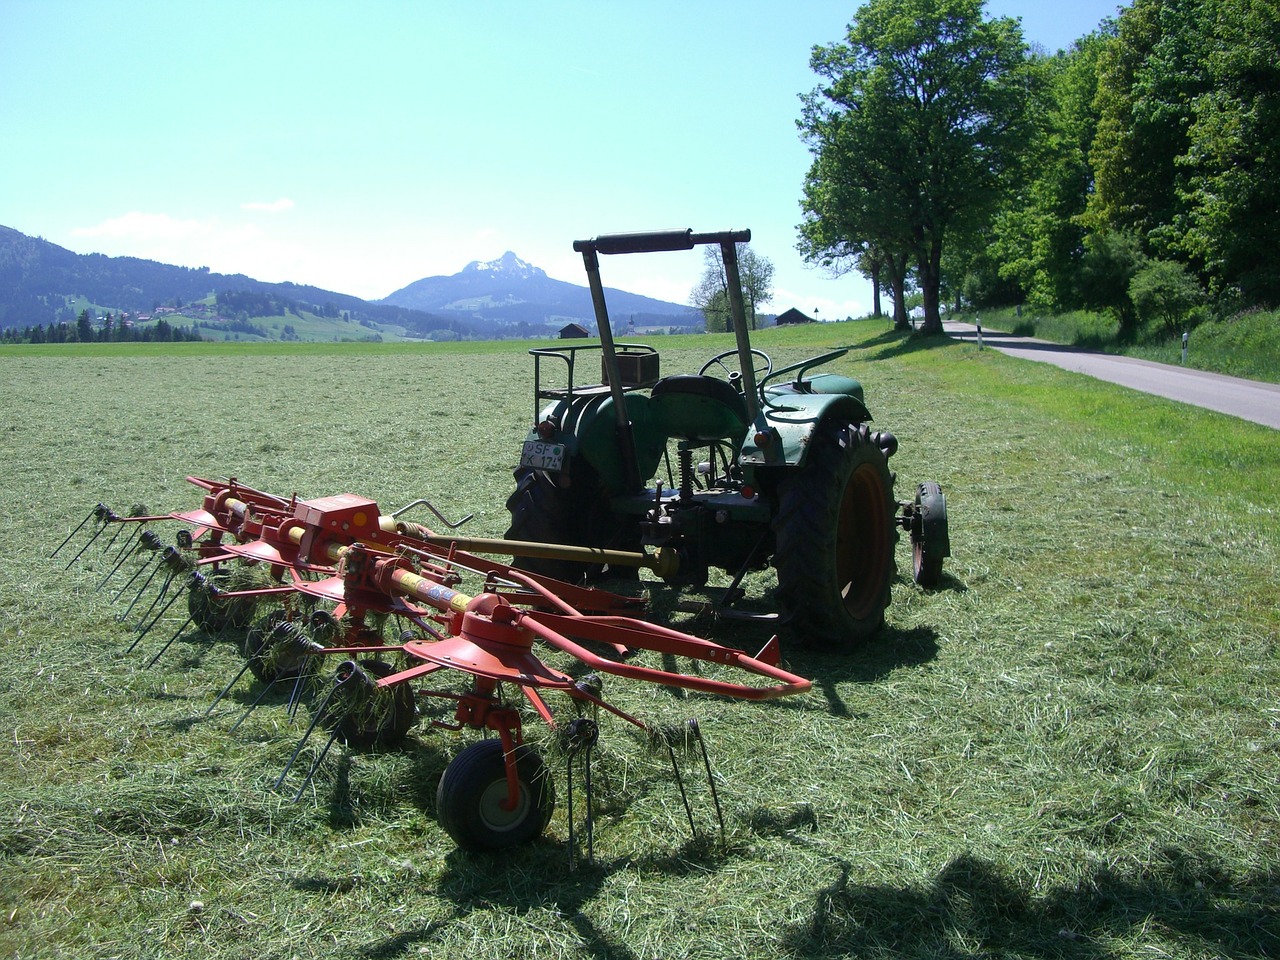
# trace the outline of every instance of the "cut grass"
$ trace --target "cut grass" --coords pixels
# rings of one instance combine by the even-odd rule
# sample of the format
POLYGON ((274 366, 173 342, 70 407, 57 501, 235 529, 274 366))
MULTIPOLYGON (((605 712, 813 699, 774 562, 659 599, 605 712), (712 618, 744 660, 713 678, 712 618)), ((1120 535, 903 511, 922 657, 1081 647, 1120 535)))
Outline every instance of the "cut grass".
MULTIPOLYGON (((726 846, 692 840, 667 762, 618 723, 605 722, 599 756, 596 866, 568 869, 563 762, 533 719, 525 732, 546 746, 561 802, 546 840, 502 857, 459 854, 434 821, 435 784, 450 757, 470 739, 417 726, 405 750, 331 755, 300 805, 270 789, 300 734, 277 698, 229 729, 258 690, 246 681, 208 721, 201 715, 242 662, 232 647, 191 633, 148 670, 142 666, 169 635, 156 631, 133 656, 107 596, 94 593, 103 561, 85 559, 66 573, 45 557, 95 502, 183 510, 199 501, 185 474, 234 474, 257 487, 312 496, 352 490, 393 508, 426 494, 449 515, 475 511, 469 533, 501 535, 514 460, 529 419, 532 369, 521 345, 176 347, 150 351, 19 349, 0 353, 0 449, 5 495, 0 502, 0 640, 9 668, 0 708, 12 727, 0 745, 0 954, 24 957, 799 957, 1268 957, 1279 953, 1280 729, 1277 679, 1280 448, 1274 431, 961 344, 898 337, 860 323, 762 332, 755 342, 781 362, 845 342, 856 349, 830 368, 863 379, 877 427, 899 435, 897 495, 936 478, 947 492, 954 552, 941 590, 928 593, 898 581, 884 637, 853 655, 821 655, 784 644, 791 668, 816 680, 812 695, 759 705, 612 681, 606 691, 621 707, 666 723, 697 715, 707 735, 728 825, 726 846)), ((662 340, 664 372, 686 370, 723 347, 712 338, 662 340)), ((671 614, 691 630, 754 649, 767 635, 671 614)), ((710 799, 690 758, 682 761, 701 833, 714 833, 710 799)), ((762 606, 769 577, 750 583, 762 606)))

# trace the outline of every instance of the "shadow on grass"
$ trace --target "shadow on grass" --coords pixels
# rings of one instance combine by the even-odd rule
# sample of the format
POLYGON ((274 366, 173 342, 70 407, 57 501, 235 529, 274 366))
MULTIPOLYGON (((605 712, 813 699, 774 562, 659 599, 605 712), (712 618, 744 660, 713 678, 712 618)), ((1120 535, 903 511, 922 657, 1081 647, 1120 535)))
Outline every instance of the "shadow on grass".
POLYGON ((1164 849, 1163 860, 1137 877, 1100 867, 1078 884, 1033 894, 1005 875, 997 865, 967 854, 949 863, 927 888, 903 888, 850 884, 850 864, 838 860, 835 882, 817 891, 810 919, 793 926, 783 938, 785 954, 797 956, 875 956, 955 958, 990 955, 1098 960, 1115 956, 1117 941, 1150 940, 1151 950, 1246 960, 1274 957, 1280 946, 1280 918, 1274 905, 1280 874, 1274 870, 1233 880, 1212 862, 1180 849, 1164 849))
POLYGON ((470 915, 497 909, 522 914, 551 907, 575 930, 585 956, 611 960, 631 960, 637 956, 625 943, 598 928, 583 908, 598 895, 608 878, 619 869, 636 867, 635 862, 595 863, 570 869, 566 855, 555 856, 558 844, 545 840, 531 846, 492 854, 474 854, 455 850, 446 857, 447 866, 434 891, 454 904, 451 915, 362 946, 358 951, 360 955, 381 960, 427 952, 446 927, 470 915))
MULTIPOLYGON (((887 627, 871 641, 860 647, 846 651, 798 649, 788 657, 790 668, 802 676, 812 678, 814 689, 826 699, 830 715, 847 719, 856 716, 846 703, 840 691, 840 685, 850 683, 864 684, 876 682, 897 670, 920 666, 934 660, 938 654, 937 633, 933 628, 921 627, 904 630, 887 627)), ((791 701, 781 700, 776 705, 785 709, 791 701)))
POLYGON ((910 333, 892 331, 866 343, 867 347, 882 346, 880 350, 867 358, 872 361, 885 360, 933 349, 944 348, 953 345, 953 338, 945 334, 932 334, 910 333))

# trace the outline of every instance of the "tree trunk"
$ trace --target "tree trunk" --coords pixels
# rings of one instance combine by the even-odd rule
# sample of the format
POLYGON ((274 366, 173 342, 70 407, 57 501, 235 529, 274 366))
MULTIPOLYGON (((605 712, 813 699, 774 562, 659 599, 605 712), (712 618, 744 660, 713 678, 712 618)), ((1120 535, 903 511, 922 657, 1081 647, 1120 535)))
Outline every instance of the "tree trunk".
POLYGON ((879 318, 883 317, 881 294, 880 268, 877 266, 871 270, 870 280, 873 288, 873 318, 879 318))
POLYGON ((893 309, 894 329, 901 331, 910 330, 910 322, 905 303, 905 289, 906 271, 908 258, 906 254, 891 255, 886 258, 890 275, 890 284, 893 300, 893 309))
POLYGON ((940 268, 942 245, 939 240, 934 240, 929 243, 926 254, 920 258, 919 271, 924 312, 924 320, 922 332, 926 335, 943 333, 940 312, 940 268))

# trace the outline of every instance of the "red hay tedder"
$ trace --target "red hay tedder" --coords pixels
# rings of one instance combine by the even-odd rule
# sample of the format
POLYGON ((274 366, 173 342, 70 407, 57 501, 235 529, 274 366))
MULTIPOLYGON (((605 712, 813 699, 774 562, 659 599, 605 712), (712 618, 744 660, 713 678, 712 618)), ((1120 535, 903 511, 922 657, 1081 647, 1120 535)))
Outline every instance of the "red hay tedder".
MULTIPOLYGON (((100 503, 54 553, 61 551, 89 523, 95 529, 71 562, 111 527, 108 551, 131 525, 139 532, 125 539, 103 584, 140 553, 150 557, 116 595, 117 600, 146 575, 123 616, 128 616, 160 573, 163 582, 139 621, 133 647, 158 624, 186 588, 188 617, 152 663, 192 624, 209 635, 238 634, 246 665, 218 696, 219 701, 247 671, 269 686, 292 680, 291 711, 304 681, 325 658, 338 658, 334 679, 278 785, 318 724, 332 733, 312 765, 304 789, 335 740, 355 747, 388 746, 402 738, 417 718, 420 698, 440 698, 457 704, 452 723, 436 719, 434 726, 494 732, 456 755, 441 777, 437 795, 438 821, 461 848, 489 851, 531 841, 544 831, 554 806, 554 787, 543 760, 522 736, 520 710, 503 696, 504 685, 515 686, 539 717, 562 733, 570 755, 584 752, 587 764, 598 734, 595 718, 602 709, 656 735, 664 732, 604 700, 601 674, 735 698, 760 700, 803 693, 811 683, 781 667, 776 636, 756 656, 632 616, 644 600, 557 580, 485 558, 479 552, 511 553, 512 542, 463 538, 382 513, 375 501, 349 493, 309 500, 277 496, 238 483, 189 477, 205 494, 200 508, 170 514, 121 516, 100 503), (717 666, 686 673, 641 664, 644 651, 717 666), (561 728, 547 702, 547 693, 565 695, 577 716, 561 728), (423 686, 444 672, 464 675, 469 685, 460 691, 423 686), (151 529, 164 520, 186 524, 169 547, 151 529), (537 642, 567 657, 572 669, 554 668, 540 656, 537 642), (377 626, 392 616, 405 627, 396 642, 386 642, 377 626), (475 595, 460 591, 464 573, 483 582, 475 595), (728 680, 733 670, 750 676, 728 680)), ((528 549, 578 562, 654 566, 660 559, 649 554, 527 543, 528 549)), ((683 732, 707 753, 696 722, 689 721, 683 732)))

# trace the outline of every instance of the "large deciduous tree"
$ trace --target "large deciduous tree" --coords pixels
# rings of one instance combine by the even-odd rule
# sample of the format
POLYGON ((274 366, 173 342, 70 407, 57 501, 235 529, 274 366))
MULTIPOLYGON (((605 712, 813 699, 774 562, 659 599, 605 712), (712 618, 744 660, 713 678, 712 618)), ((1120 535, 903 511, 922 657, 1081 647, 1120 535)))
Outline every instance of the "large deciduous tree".
POLYGON ((805 182, 799 250, 810 260, 820 262, 874 245, 889 254, 907 254, 915 264, 925 312, 924 332, 941 331, 940 298, 942 253, 949 233, 971 229, 991 214, 1025 137, 1029 83, 1027 52, 1017 22, 1007 18, 984 20, 981 0, 871 0, 857 11, 843 43, 814 47, 810 65, 825 84, 804 96, 799 128, 815 157, 805 182))
MULTIPOLYGON (((732 330, 732 325, 727 276, 720 247, 713 245, 703 247, 704 261, 704 273, 690 295, 690 302, 702 312, 707 332, 720 332, 732 330)), ((745 243, 737 243, 735 248, 747 322, 751 330, 756 328, 758 307, 772 298, 772 286, 775 267, 768 258, 758 254, 745 243)))

